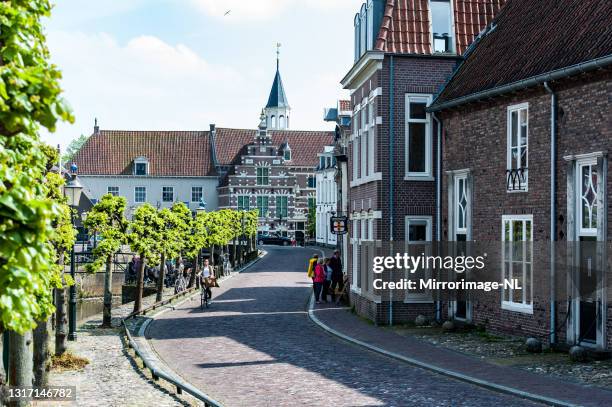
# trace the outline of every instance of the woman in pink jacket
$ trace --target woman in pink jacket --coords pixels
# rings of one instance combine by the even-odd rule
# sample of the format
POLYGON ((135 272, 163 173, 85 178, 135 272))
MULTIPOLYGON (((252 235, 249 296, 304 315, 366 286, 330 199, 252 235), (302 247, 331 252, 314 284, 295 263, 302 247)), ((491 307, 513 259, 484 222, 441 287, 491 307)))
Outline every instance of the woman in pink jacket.
POLYGON ((325 259, 320 259, 314 270, 313 283, 313 289, 314 291, 316 304, 320 304, 320 298, 322 289, 326 274, 325 271, 325 259))

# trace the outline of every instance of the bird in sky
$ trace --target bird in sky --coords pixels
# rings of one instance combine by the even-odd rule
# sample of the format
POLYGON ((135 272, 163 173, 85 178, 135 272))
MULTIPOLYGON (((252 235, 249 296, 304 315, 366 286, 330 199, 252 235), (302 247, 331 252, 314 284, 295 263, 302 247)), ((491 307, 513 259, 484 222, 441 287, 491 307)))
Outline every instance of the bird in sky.
POLYGON ((229 15, 231 13, 231 9, 227 11, 226 11, 224 15, 225 16, 229 15))

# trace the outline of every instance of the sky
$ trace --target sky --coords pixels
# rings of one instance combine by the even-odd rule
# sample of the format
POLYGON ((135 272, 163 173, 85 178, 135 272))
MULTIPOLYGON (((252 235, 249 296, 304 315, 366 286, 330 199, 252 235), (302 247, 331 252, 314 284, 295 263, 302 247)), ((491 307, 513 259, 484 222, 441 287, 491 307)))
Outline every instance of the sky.
POLYGON ((80 134, 91 135, 96 117, 102 129, 145 130, 207 130, 212 122, 219 127, 256 128, 261 110, 266 105, 276 68, 276 44, 281 43, 280 70, 292 112, 291 128, 305 130, 332 129, 333 125, 322 120, 324 107, 335 107, 337 99, 349 96, 338 83, 351 67, 353 60, 353 18, 362 0, 57 0, 52 15, 45 23, 47 38, 52 60, 64 74, 61 83, 65 97, 73 109, 76 119, 74 125, 60 124, 54 134, 42 133, 43 140, 64 147, 80 134))

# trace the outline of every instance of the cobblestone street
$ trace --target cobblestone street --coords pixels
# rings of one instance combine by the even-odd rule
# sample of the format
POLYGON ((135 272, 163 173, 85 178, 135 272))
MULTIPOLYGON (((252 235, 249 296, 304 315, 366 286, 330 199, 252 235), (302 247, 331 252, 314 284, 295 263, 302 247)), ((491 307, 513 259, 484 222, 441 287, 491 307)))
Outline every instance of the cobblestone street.
POLYGON ((150 325, 147 334, 153 346, 167 365, 190 382, 227 406, 297 406, 304 405, 363 406, 511 406, 534 405, 528 401, 497 393, 472 385, 450 379, 370 352, 335 338, 325 333, 307 318, 306 308, 311 289, 305 271, 307 259, 314 249, 265 247, 270 253, 247 271, 225 282, 213 292, 213 303, 210 309, 201 312, 198 301, 188 301, 174 311, 163 314, 150 325))

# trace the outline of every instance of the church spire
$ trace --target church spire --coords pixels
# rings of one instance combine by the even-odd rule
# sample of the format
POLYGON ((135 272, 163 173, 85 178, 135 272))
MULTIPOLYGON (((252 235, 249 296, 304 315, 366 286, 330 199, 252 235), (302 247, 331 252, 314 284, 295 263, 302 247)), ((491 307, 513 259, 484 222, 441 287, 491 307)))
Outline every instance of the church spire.
POLYGON ((268 101, 265 107, 265 114, 267 119, 268 129, 275 130, 283 130, 289 128, 289 121, 290 107, 285 93, 283 84, 280 73, 280 51, 281 43, 276 43, 276 72, 268 100, 268 101))

